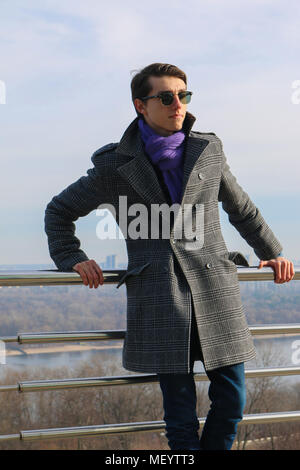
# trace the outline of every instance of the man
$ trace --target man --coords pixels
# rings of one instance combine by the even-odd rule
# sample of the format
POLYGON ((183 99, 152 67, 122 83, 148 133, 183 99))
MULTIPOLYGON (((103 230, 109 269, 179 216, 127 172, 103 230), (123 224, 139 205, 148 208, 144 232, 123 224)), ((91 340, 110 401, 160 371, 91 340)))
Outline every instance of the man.
POLYGON ((244 362, 255 358, 255 352, 241 302, 236 264, 248 265, 246 259, 238 252, 229 253, 222 235, 219 219, 218 201, 228 214, 229 220, 253 249, 261 261, 258 267, 269 266, 274 270, 276 283, 289 282, 294 276, 293 264, 281 256, 282 247, 256 207, 239 185, 229 169, 220 139, 214 133, 199 133, 191 130, 195 119, 186 109, 192 93, 187 90, 186 74, 174 65, 154 63, 148 66, 134 76, 131 83, 132 98, 138 117, 131 123, 118 144, 110 144, 96 151, 92 156, 93 168, 48 203, 45 218, 45 230, 48 236, 50 255, 61 271, 78 271, 85 285, 96 288, 104 283, 103 272, 94 260, 90 260, 80 248, 80 242, 75 236, 75 221, 103 204, 111 204, 115 209, 115 217, 122 230, 132 229, 132 211, 124 224, 120 196, 126 196, 127 207, 133 208, 134 203, 147 210, 142 220, 143 238, 124 234, 128 252, 128 268, 117 287, 125 283, 127 291, 127 326, 123 352, 123 367, 131 371, 157 373, 163 396, 164 414, 168 441, 171 449, 230 449, 236 434, 237 424, 242 418, 246 398, 245 393, 244 362), (193 371, 194 360, 201 359, 210 380, 209 395, 212 402, 200 440, 198 435, 199 423, 196 413, 196 393, 193 371), (173 217, 168 236, 162 236, 162 225, 166 218, 159 209, 163 206, 170 208, 174 204, 181 209, 173 217), (178 237, 178 226, 187 220, 189 233, 178 237), (197 229, 195 237, 190 238, 190 228, 197 229), (158 212, 161 217, 158 224, 154 219, 158 212))

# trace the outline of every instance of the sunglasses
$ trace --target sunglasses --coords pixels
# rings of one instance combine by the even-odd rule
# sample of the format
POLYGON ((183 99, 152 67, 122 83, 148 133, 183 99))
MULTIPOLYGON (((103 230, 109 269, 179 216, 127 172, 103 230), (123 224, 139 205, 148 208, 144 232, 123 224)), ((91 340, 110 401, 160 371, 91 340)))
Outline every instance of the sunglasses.
MULTIPOLYGON (((156 95, 140 98, 143 101, 154 98, 158 98, 160 99, 162 104, 166 106, 168 106, 172 104, 173 103, 175 94, 172 92, 166 91, 160 93, 156 95)), ((186 104, 190 103, 191 99, 192 92, 190 91, 183 91, 178 93, 178 97, 180 101, 182 104, 186 104)))

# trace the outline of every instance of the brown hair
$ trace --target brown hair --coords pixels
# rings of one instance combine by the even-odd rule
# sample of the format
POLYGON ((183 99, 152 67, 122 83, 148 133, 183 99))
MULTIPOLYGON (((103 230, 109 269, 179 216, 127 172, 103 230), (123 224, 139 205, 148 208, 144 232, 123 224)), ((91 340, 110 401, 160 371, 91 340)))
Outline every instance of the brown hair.
POLYGON ((131 86, 132 100, 133 101, 137 98, 141 98, 147 96, 151 90, 151 86, 148 80, 150 76, 157 76, 155 77, 168 76, 177 77, 183 80, 187 85, 187 78, 185 73, 175 65, 160 63, 154 63, 147 66, 135 74, 131 82, 131 86))

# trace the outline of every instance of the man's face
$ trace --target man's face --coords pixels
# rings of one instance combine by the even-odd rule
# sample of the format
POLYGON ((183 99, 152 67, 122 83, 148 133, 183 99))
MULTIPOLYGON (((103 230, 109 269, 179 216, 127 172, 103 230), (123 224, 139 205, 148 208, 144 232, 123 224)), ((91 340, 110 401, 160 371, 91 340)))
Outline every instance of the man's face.
POLYGON ((160 98, 154 98, 144 101, 138 99, 134 100, 137 111, 143 114, 146 123, 155 131, 160 135, 167 136, 172 134, 177 131, 181 130, 186 114, 186 104, 181 103, 177 95, 180 92, 186 90, 186 83, 181 79, 176 77, 168 76, 156 77, 152 75, 149 79, 149 84, 153 87, 149 93, 148 96, 156 95, 164 91, 172 91, 175 95, 172 104, 167 106, 162 104, 160 98))

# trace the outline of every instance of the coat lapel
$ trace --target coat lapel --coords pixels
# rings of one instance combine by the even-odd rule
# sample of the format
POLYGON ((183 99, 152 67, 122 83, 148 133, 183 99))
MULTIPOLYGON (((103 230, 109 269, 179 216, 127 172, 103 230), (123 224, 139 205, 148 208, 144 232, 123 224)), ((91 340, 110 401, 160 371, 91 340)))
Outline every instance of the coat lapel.
POLYGON ((197 162, 201 159, 204 161, 205 155, 205 150, 209 142, 207 139, 204 139, 190 135, 187 140, 187 143, 185 151, 185 155, 184 170, 182 188, 182 197, 181 204, 190 203, 187 191, 188 183, 190 177, 192 173, 197 162))
MULTIPOLYGON (((143 144, 138 127, 138 117, 128 127, 116 149, 116 152, 122 154, 133 157, 130 161, 118 167, 117 170, 128 182, 141 197, 151 204, 162 204, 167 202, 154 169, 149 159, 145 153, 143 144)), ((208 143, 208 140, 197 137, 190 136, 190 130, 195 120, 194 116, 187 112, 184 126, 189 136, 186 145, 184 167, 182 196, 181 205, 183 202, 188 203, 186 191, 188 185, 188 181, 191 174, 196 163, 201 156, 208 143)))
POLYGON ((116 150, 117 153, 124 154, 133 157, 131 160, 117 168, 117 170, 121 175, 134 189, 139 195, 149 203, 155 203, 160 204, 167 203, 154 169, 152 165, 144 151, 143 143, 138 128, 138 118, 136 118, 130 125, 125 132, 116 150))

